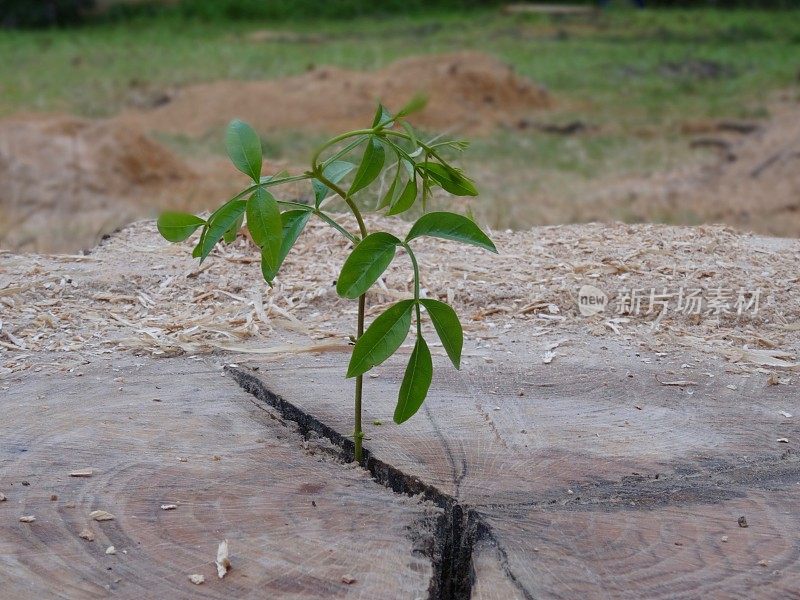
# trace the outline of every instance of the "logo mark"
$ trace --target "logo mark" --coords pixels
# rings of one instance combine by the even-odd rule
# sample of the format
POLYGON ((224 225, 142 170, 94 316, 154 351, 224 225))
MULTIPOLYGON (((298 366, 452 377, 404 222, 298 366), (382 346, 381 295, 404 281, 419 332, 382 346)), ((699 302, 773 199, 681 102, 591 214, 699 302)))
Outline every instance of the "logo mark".
POLYGON ((584 316, 593 316, 603 312, 608 302, 608 298, 604 292, 596 287, 591 285, 583 285, 578 292, 578 306, 580 314, 584 316))

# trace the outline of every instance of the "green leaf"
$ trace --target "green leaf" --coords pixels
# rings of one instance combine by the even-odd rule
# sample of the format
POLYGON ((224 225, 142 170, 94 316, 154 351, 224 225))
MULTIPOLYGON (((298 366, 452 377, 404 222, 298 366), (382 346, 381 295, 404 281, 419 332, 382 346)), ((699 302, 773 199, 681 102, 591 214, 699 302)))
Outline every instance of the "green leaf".
POLYGON ((417 412, 426 398, 432 380, 433 368, 430 351, 422 336, 418 336, 409 360, 399 392, 398 400, 393 419, 398 424, 405 422, 417 412))
POLYGON ((448 212, 432 212, 424 215, 413 225, 406 238, 406 242, 424 235, 462 242, 484 248, 493 252, 497 253, 497 249, 489 237, 471 220, 461 215, 448 212))
POLYGON ((403 190, 396 200, 392 205, 387 213, 388 216, 399 214, 406 211, 412 207, 417 197, 417 185, 415 179, 411 178, 406 184, 403 190))
POLYGON ((299 209, 284 212, 281 216, 283 228, 282 240, 279 257, 279 266, 282 264, 312 215, 311 211, 299 209))
POLYGON ((431 148, 447 147, 457 151, 461 152, 467 149, 470 145, 469 141, 465 140, 448 140, 446 141, 437 143, 432 145, 431 148))
POLYGON ((274 260, 271 253, 267 254, 262 251, 261 269, 265 280, 270 284, 278 272, 284 261, 312 214, 311 210, 298 209, 287 211, 281 214, 282 226, 282 239, 279 253, 276 264, 273 269, 272 263, 274 260))
POLYGON ((198 227, 205 225, 206 221, 200 217, 190 214, 175 212, 165 212, 159 216, 157 223, 157 227, 160 234, 167 240, 171 242, 180 242, 186 240, 196 231, 198 227))
POLYGON ((411 322, 414 300, 406 300, 396 303, 375 319, 354 346, 347 372, 347 378, 355 377, 364 373, 389 358, 402 344, 407 337, 411 322))
POLYGON ((205 238, 207 234, 208 228, 207 223, 203 228, 199 239, 197 244, 192 252, 192 257, 197 258, 201 257, 202 250, 204 243, 205 238))
POLYGON ((446 166, 442 164, 433 162, 418 163, 418 167, 423 171, 436 183, 446 191, 457 196, 477 196, 478 192, 473 183, 458 170, 452 167, 446 166))
POLYGON ((364 188, 374 181, 380 173, 383 167, 385 159, 385 151, 381 142, 377 139, 373 137, 369 141, 364 153, 363 157, 350 188, 348 195, 352 195, 364 188))
POLYGON ((395 256, 396 246, 401 243, 399 239, 392 235, 384 232, 376 232, 365 237, 354 249, 343 265, 341 272, 337 281, 337 292, 340 296, 353 299, 365 293, 375 282, 386 269, 395 256))
MULTIPOLYGON (((355 168, 355 164, 345 161, 334 161, 323 170, 323 175, 332 183, 338 183, 349 173, 355 168)), ((315 197, 315 205, 318 209, 324 198, 332 191, 326 186, 316 179, 312 179, 312 184, 315 197)))
POLYGON ((244 215, 240 215, 236 221, 223 235, 223 239, 225 243, 229 244, 235 241, 238 233, 242 226, 244 221, 244 215))
POLYGON ((414 130, 408 122, 402 120, 402 126, 410 137, 410 141, 412 148, 410 152, 411 155, 414 155, 420 150, 417 136, 414 130))
POLYGON ((386 108, 383 104, 379 103, 376 113, 373 120, 372 127, 375 128, 380 125, 383 127, 391 127, 393 124, 393 118, 390 112, 386 108))
POLYGON ((463 331, 458 316, 452 307, 445 303, 434 299, 421 299, 420 303, 424 306, 428 313, 445 350, 456 369, 460 369, 460 362, 463 346, 463 331))
MULTIPOLYGON (((277 261, 281 245, 282 237, 282 220, 280 210, 277 202, 270 192, 259 187, 251 196, 247 204, 247 224, 253 240, 262 250, 262 256, 264 256, 263 249, 268 248, 267 255, 277 261)), ((277 269, 277 262, 273 266, 277 269)))
POLYGON ((397 187, 400 177, 400 169, 398 168, 390 186, 376 208, 378 210, 382 209, 390 205, 394 202, 397 187))
POLYGON ((290 176, 289 170, 283 170, 273 175, 262 175, 259 180, 260 183, 264 183, 269 182, 273 180, 279 180, 290 176))
POLYGON ((422 94, 417 94, 403 107, 400 110, 397 114, 397 118, 404 117, 421 110, 427 105, 427 97, 422 94))
POLYGON ((274 254, 270 246, 264 246, 261 250, 261 267, 262 275, 271 288, 272 284, 274 278, 277 274, 278 269, 277 262, 278 257, 274 254))
POLYGON ((239 120, 234 120, 229 124, 226 134, 225 140, 227 152, 234 165, 238 170, 247 175, 255 182, 259 183, 262 165, 262 148, 259 136, 249 125, 239 120))
POLYGON ((202 262, 208 255, 216 244, 245 211, 248 202, 244 200, 231 200, 218 209, 209 217, 207 227, 202 234, 198 246, 193 253, 193 256, 200 257, 202 262))

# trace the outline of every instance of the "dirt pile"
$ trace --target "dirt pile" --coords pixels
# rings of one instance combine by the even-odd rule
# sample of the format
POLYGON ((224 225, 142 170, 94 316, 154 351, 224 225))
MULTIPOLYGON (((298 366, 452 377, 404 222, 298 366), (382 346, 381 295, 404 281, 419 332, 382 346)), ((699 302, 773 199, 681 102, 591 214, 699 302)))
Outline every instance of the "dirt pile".
POLYGON ((415 117, 415 123, 424 128, 474 133, 487 132, 500 123, 512 123, 530 112, 551 106, 552 101, 548 93, 529 81, 516 75, 509 66, 494 58, 480 53, 462 53, 406 58, 374 72, 353 71, 330 67, 316 68, 302 75, 271 81, 221 81, 190 86, 176 92, 169 103, 151 110, 128 113, 124 118, 136 123, 143 129, 198 136, 221 127, 234 117, 243 118, 261 132, 283 129, 337 131, 369 124, 378 98, 391 107, 400 108, 416 91, 426 94, 429 99, 426 109, 415 117))
MULTIPOLYGON (((186 161, 130 125, 116 120, 89 120, 59 115, 35 115, 0 120, 0 235, 0 248, 24 251, 73 253, 94 246, 102 235, 138 219, 154 216, 166 209, 197 211, 215 208, 246 183, 225 158, 218 157, 186 161)), ((285 163, 266 163, 264 172, 275 172, 286 167, 285 163)))
POLYGON ((0 122, 0 209, 0 245, 13 248, 74 251, 78 240, 89 246, 99 233, 124 224, 142 214, 135 201, 174 182, 190 179, 195 174, 185 163, 166 149, 130 127, 111 121, 95 121, 63 116, 10 118, 0 122), (44 240, 40 234, 43 230, 50 232, 44 240))
POLYGON ((679 224, 722 223, 749 231, 780 236, 800 237, 800 106, 795 102, 784 102, 773 107, 770 120, 750 126, 735 127, 726 123, 701 131, 694 125, 688 133, 694 134, 689 141, 694 147, 706 147, 719 155, 703 165, 688 165, 674 172, 660 173, 648 178, 624 182, 618 186, 609 186, 597 194, 598 200, 590 214, 584 215, 589 220, 605 220, 611 216, 631 221, 662 220, 679 224))
POLYGON ((722 146, 723 157, 719 163, 701 173, 699 185, 684 198, 679 197, 674 200, 687 210, 695 210, 704 221, 722 221, 763 233, 794 236, 800 235, 800 106, 780 107, 770 121, 757 131, 741 139, 722 146))

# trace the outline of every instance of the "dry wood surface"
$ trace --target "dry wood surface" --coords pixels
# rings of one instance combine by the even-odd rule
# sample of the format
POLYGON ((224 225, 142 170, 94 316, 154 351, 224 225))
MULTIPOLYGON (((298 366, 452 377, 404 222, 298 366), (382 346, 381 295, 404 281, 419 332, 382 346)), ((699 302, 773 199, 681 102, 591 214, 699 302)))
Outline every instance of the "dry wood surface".
MULTIPOLYGON (((365 376, 365 418, 370 472, 343 464, 352 427, 352 382, 344 379, 354 307, 335 297, 334 282, 347 246, 317 226, 309 227, 272 291, 260 283, 256 255, 246 239, 220 250, 200 267, 188 257, 188 246, 167 246, 147 221, 125 229, 85 256, 0 254, 0 494, 0 598, 264 598, 481 598, 800 598, 800 522, 795 517, 800 500, 798 358, 797 242, 736 234, 729 229, 590 225, 493 234, 502 253, 494 266, 482 256, 465 263, 457 246, 438 242, 420 252, 426 292, 453 303, 462 316, 467 339, 462 370, 455 372, 427 326, 437 372, 425 408, 401 428, 390 421, 411 337, 397 356, 365 376), (764 289, 758 315, 604 314, 586 318, 576 311, 576 289, 588 282, 607 292, 662 285, 764 289), (232 569, 220 580, 214 563, 219 543, 228 538, 232 569), (113 514, 113 520, 99 521, 89 515, 98 509, 113 514)), ((410 293, 403 256, 370 295, 370 314, 410 293)))

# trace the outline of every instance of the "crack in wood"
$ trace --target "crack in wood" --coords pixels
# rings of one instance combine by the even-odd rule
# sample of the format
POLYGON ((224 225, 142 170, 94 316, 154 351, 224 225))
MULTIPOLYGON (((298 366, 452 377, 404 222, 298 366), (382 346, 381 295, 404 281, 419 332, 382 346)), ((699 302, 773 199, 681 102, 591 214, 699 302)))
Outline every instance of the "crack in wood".
MULTIPOLYGON (((659 506, 717 502, 745 496, 745 489, 755 486, 766 489, 795 485, 800 477, 800 457, 789 451, 782 454, 738 459, 734 461, 706 461, 705 465, 674 463, 667 473, 645 475, 634 473, 618 480, 571 486, 571 493, 562 492, 530 502, 491 503, 467 506, 438 488, 375 457, 366 447, 361 465, 368 471, 376 482, 399 494, 424 497, 443 510, 435 525, 430 556, 433 572, 428 591, 428 600, 470 600, 476 580, 473 562, 478 542, 490 544, 495 549, 499 566, 520 597, 530 600, 534 595, 513 572, 507 553, 483 513, 488 509, 511 511, 517 509, 558 510, 588 510, 599 507, 605 510, 643 510, 659 506)), ((276 410, 285 425, 294 422, 300 435, 307 439, 314 434, 331 442, 340 459, 349 462, 353 460, 354 446, 352 440, 268 389, 261 379, 238 368, 226 367, 226 371, 246 391, 260 401, 276 410)), ((445 444, 455 480, 459 479, 451 447, 445 444)))
POLYGON ((460 487, 467 474, 467 463, 463 456, 460 462, 461 466, 459 473, 456 464, 455 456, 451 447, 445 436, 442 433, 437 423, 428 406, 424 404, 423 411, 430 423, 434 433, 444 449, 450 465, 452 473, 452 482, 454 486, 454 492, 453 497, 458 498, 460 494, 460 487))
POLYGON ((496 537, 489 526, 481 521, 478 525, 477 540, 484 540, 490 543, 496 550, 498 557, 498 563, 508 579, 525 600, 535 600, 535 595, 525 587, 510 567, 508 555, 504 547, 496 537))
MULTIPOLYGON (((490 528, 473 509, 463 506, 453 497, 411 475, 406 474, 389 464, 376 459, 366 447, 361 465, 370 473, 375 481, 396 493, 411 496, 420 495, 442 509, 442 514, 437 521, 434 535, 432 557, 433 575, 428 588, 429 600, 469 600, 474 582, 474 572, 472 563, 474 545, 480 536, 492 535, 490 528)), ((299 433, 306 439, 313 433, 328 440, 341 450, 340 459, 351 463, 354 453, 353 441, 273 392, 257 377, 240 369, 228 366, 224 369, 241 388, 278 411, 282 418, 296 424, 299 433)), ((510 573, 506 562, 505 571, 511 575, 512 582, 517 580, 510 573)))
POLYGON ((476 509, 498 509, 512 510, 516 508, 590 510, 599 506, 607 510, 638 510, 666 505, 675 506, 696 503, 717 503, 728 499, 745 497, 745 490, 759 487, 766 489, 795 485, 800 477, 800 457, 789 450, 779 456, 741 457, 737 463, 715 461, 705 469, 675 465, 670 474, 660 473, 649 475, 634 474, 622 477, 619 481, 604 481, 588 485, 572 485, 570 491, 528 502, 480 504, 472 507, 476 509))

